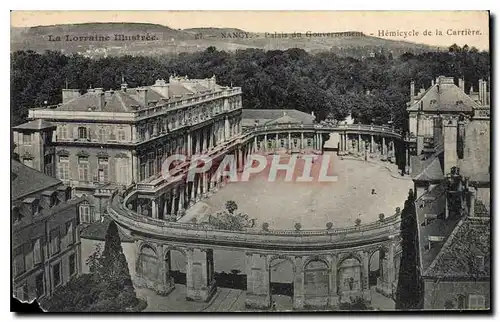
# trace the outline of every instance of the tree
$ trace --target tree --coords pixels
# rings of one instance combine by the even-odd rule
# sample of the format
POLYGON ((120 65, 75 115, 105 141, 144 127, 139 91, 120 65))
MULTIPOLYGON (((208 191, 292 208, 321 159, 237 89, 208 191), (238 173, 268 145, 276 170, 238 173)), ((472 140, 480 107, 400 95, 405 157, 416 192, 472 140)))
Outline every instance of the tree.
POLYGON ((358 218, 355 220, 355 226, 360 226, 361 222, 361 220, 362 219, 358 218))
POLYGON ((234 213, 238 208, 238 207, 235 201, 231 200, 228 200, 225 205, 226 209, 230 214, 234 214, 234 213))

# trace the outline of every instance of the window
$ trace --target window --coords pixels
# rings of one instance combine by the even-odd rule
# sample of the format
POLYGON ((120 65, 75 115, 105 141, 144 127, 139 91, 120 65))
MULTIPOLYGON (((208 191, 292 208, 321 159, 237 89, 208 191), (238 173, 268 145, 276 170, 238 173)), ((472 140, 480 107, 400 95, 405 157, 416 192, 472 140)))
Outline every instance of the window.
POLYGON ((107 141, 106 129, 103 127, 99 127, 98 132, 98 140, 99 142, 103 142, 107 141))
POLYGON ((71 254, 69 257, 69 275, 71 276, 75 275, 76 271, 76 258, 75 254, 71 254))
POLYGON ((123 129, 118 129, 118 140, 121 141, 126 141, 126 137, 125 130, 123 129))
POLYGON ((26 269, 25 264, 25 259, 23 251, 23 246, 20 246, 13 250, 14 261, 13 265, 14 269, 13 275, 14 273, 14 277, 16 277, 20 275, 25 272, 26 269))
POLYGON ((52 266, 53 283, 54 287, 56 287, 60 285, 62 281, 61 275, 60 262, 52 266))
POLYGON ((53 172, 52 167, 53 163, 53 159, 52 155, 49 154, 44 156, 44 168, 45 174, 50 175, 48 176, 53 176, 53 172))
POLYGON ((30 145, 32 140, 31 139, 31 133, 24 133, 22 134, 23 138, 23 144, 28 145, 30 145))
POLYGON ((59 179, 64 180, 68 180, 70 179, 69 174, 69 157, 67 156, 59 156, 59 179))
POLYGON ((50 233, 50 254, 51 256, 59 252, 60 250, 60 235, 59 228, 55 228, 57 229, 53 229, 50 233))
POLYGON ((147 175, 148 177, 152 176, 155 172, 155 157, 154 152, 150 152, 149 154, 148 152, 148 171, 147 175))
POLYGON ((91 222, 90 213, 90 207, 88 203, 87 202, 83 202, 85 203, 80 204, 80 221, 83 223, 89 223, 91 222))
POLYGON ((99 157, 98 160, 98 181, 102 183, 110 181, 109 180, 109 169, 108 158, 103 157, 99 157))
POLYGON ((75 238, 73 226, 73 222, 72 220, 66 223, 66 242, 67 246, 71 245, 75 242, 75 238))
POLYGON ((117 158, 116 161, 117 181, 119 183, 125 185, 129 184, 129 175, 128 162, 128 158, 117 158))
POLYGON ((61 140, 61 139, 63 140, 68 138, 67 126, 65 125, 59 125, 57 129, 58 139, 61 140))
POLYGON ((86 139, 88 138, 87 133, 88 135, 87 131, 87 128, 85 127, 78 127, 78 138, 81 139, 86 139))
POLYGON ((40 239, 37 239, 33 244, 33 261, 35 265, 41 263, 42 261, 42 257, 41 248, 40 239))
POLYGON ((35 276, 35 280, 36 294, 37 298, 38 298, 42 297, 45 293, 45 292, 44 273, 42 272, 35 276))
POLYGON ((485 297, 482 295, 469 295, 469 309, 485 309, 485 297))
POLYGON ((78 159, 79 179, 81 181, 89 181, 89 170, 88 157, 80 156, 78 159))

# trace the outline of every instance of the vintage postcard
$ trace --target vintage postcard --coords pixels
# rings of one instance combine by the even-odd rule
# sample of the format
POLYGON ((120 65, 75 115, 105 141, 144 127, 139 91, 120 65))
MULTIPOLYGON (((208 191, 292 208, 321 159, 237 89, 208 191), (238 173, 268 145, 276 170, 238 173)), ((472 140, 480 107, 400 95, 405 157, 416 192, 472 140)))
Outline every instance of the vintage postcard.
POLYGON ((13 303, 32 303, 47 312, 154 312, 417 311, 422 310, 491 311, 491 164, 489 11, 13 11, 11 15, 11 257, 13 303))

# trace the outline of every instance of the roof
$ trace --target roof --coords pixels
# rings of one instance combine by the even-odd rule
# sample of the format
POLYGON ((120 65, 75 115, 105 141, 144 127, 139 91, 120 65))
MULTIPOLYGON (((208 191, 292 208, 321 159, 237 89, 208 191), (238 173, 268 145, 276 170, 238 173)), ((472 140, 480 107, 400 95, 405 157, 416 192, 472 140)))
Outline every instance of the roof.
POLYGON ((439 144, 436 148, 434 153, 427 157, 423 154, 415 156, 410 156, 410 162, 412 169, 412 176, 413 180, 424 181, 438 181, 444 179, 444 174, 443 167, 440 162, 440 157, 444 152, 443 144, 439 144))
POLYGON ((439 111, 444 112, 472 112, 474 108, 479 108, 478 104, 459 87, 452 82, 449 82, 450 79, 443 77, 438 78, 438 82, 425 91, 416 101, 412 103, 408 109, 408 111, 420 111, 418 110, 435 112, 439 111))
POLYGON ((260 125, 267 124, 265 123, 271 124, 271 122, 280 119, 279 123, 280 122, 291 120, 295 123, 303 123, 304 125, 308 125, 312 124, 315 120, 315 116, 298 110, 292 109, 242 109, 242 126, 254 126, 256 119, 260 125), (282 119, 284 116, 286 119, 282 119))
POLYGON ((23 164, 15 160, 11 160, 11 165, 12 177, 11 175, 12 200, 16 200, 28 195, 51 188, 62 183, 60 180, 56 179, 23 164))
MULTIPOLYGON (((102 222, 101 221, 95 222, 89 225, 83 227, 80 233, 80 237, 84 239, 99 240, 105 240, 105 236, 111 219, 105 216, 102 222)), ((118 227, 120 239, 123 242, 133 242, 134 239, 124 234, 119 226, 118 227)))
POLYGON ((119 91, 115 91, 112 96, 110 101, 104 105, 103 111, 116 112, 124 112, 129 111, 131 106, 136 106, 140 103, 132 97, 127 92, 119 91))
POLYGON ((51 128, 55 128, 57 126, 56 125, 41 119, 37 119, 32 121, 31 121, 21 124, 17 126, 13 127, 13 129, 28 130, 39 130, 51 128))
POLYGON ((443 246, 441 250, 429 267, 425 272, 425 276, 442 277, 448 277, 471 278, 489 277, 491 268, 490 222, 489 218, 463 218, 457 225, 443 246), (475 263, 478 255, 484 259, 484 269, 479 269, 475 263))
POLYGON ((281 117, 274 120, 268 121, 270 122, 265 123, 266 125, 277 124, 295 124, 300 123, 300 121, 295 119, 288 115, 285 115, 281 117))
POLYGON ((444 176, 442 167, 439 158, 435 157, 436 158, 432 158, 428 165, 425 166, 422 172, 415 176, 413 180, 420 181, 439 181, 444 179, 444 176))

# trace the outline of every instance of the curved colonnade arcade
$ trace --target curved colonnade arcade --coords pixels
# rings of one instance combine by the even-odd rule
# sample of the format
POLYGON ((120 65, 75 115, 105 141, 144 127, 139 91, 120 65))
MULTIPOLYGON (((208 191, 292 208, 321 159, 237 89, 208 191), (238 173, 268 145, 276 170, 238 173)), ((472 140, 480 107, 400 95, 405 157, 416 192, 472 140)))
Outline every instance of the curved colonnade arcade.
MULTIPOLYGON (((246 257, 246 306, 257 308, 268 308, 271 304, 271 268, 276 260, 288 261, 293 266, 293 309, 335 307, 341 302, 350 301, 359 296, 370 302, 370 258, 378 251, 380 274, 375 284, 378 291, 392 298, 395 292, 401 252, 400 241, 400 213, 398 209, 394 214, 381 221, 361 225, 357 227, 310 230, 263 230, 259 228, 248 228, 243 231, 226 231, 192 223, 175 222, 190 206, 220 189, 227 183, 227 179, 218 175, 214 169, 196 175, 194 181, 188 183, 185 179, 191 164, 187 161, 177 165, 170 180, 160 177, 133 185, 122 191, 115 191, 108 207, 109 216, 136 240, 136 273, 133 279, 136 285, 151 288, 161 294, 169 294, 175 287, 171 271, 171 251, 179 251, 186 258, 186 299, 198 301, 209 301, 216 290, 214 266, 214 250, 230 250, 244 252, 246 257)), ((365 155, 379 151, 383 160, 391 153, 396 157, 394 141, 401 141, 401 135, 388 128, 360 125, 330 127, 278 125, 270 127, 255 127, 207 151, 206 155, 217 165, 226 154, 234 154, 238 170, 242 171, 251 153, 275 153, 281 150, 285 152, 321 153, 328 134, 339 133, 337 144, 339 155, 351 152, 350 148, 358 148, 361 153, 365 142, 365 155)))

